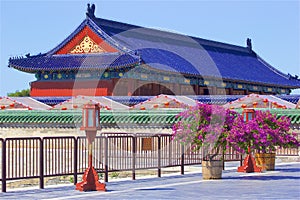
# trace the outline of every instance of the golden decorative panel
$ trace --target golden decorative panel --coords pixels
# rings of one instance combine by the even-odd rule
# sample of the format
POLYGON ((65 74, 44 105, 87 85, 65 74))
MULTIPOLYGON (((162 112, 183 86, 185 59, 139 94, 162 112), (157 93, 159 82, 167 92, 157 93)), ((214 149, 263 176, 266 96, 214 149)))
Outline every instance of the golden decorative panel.
POLYGON ((104 76, 106 79, 109 75, 109 73, 107 72, 106 73, 105 71, 104 76))
POLYGON ((146 79, 148 78, 147 74, 141 74, 141 78, 146 79))
POLYGON ((209 81, 204 81, 204 85, 209 85, 209 81))
POLYGON ((189 79, 185 79, 184 82, 190 84, 190 80, 189 79))
POLYGON ((171 79, 169 77, 165 76, 162 78, 166 81, 169 81, 171 79))
POLYGON ((92 40, 89 36, 85 36, 81 42, 79 43, 81 44, 76 45, 74 49, 69 53, 73 54, 88 53, 103 53, 106 51, 103 49, 92 40))

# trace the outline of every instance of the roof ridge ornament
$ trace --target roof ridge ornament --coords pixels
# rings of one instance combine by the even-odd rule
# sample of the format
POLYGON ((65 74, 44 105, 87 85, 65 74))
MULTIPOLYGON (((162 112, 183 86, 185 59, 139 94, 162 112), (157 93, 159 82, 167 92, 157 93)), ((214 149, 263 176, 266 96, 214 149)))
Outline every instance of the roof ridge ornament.
POLYGON ((87 6, 87 12, 86 13, 87 17, 94 18, 95 18, 95 4, 92 4, 91 7, 89 3, 87 4, 88 8, 87 6))
POLYGON ((247 38, 247 42, 246 40, 248 50, 249 50, 251 54, 252 50, 252 43, 250 38, 247 38))

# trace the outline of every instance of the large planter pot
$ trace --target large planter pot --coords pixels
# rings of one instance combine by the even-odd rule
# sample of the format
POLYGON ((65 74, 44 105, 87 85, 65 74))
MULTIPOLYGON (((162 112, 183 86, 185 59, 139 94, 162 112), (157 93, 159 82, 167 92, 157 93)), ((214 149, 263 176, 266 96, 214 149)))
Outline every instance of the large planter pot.
POLYGON ((256 153, 255 156, 256 165, 262 169, 263 170, 265 170, 270 171, 275 170, 275 155, 277 154, 273 153, 256 153))
POLYGON ((202 161, 202 173, 203 179, 207 180, 210 179, 220 179, 222 178, 223 162, 220 160, 214 160, 210 161, 202 161))

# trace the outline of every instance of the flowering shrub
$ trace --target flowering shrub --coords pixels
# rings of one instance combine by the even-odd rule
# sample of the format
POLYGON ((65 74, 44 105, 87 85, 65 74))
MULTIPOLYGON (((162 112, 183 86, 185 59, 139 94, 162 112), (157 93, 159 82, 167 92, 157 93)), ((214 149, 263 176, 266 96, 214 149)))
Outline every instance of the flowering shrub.
POLYGON ((244 123, 242 116, 237 117, 234 121, 233 125, 227 137, 227 143, 233 147, 238 151, 242 153, 246 153, 249 146, 251 149, 255 149, 263 153, 267 153, 276 151, 276 146, 281 147, 298 147, 299 143, 296 138, 296 133, 289 133, 290 122, 290 118, 283 116, 277 119, 276 114, 271 114, 268 110, 267 112, 259 111, 255 111, 255 118, 244 123))
POLYGON ((197 104, 197 105, 189 109, 178 114, 177 117, 182 119, 173 126, 173 132, 172 139, 179 141, 183 144, 187 145, 191 145, 192 149, 197 150, 201 149, 199 148, 204 146, 204 152, 203 159, 212 159, 218 154, 220 150, 225 151, 226 149, 227 140, 226 139, 231 130, 234 119, 237 113, 228 109, 215 105, 197 104))

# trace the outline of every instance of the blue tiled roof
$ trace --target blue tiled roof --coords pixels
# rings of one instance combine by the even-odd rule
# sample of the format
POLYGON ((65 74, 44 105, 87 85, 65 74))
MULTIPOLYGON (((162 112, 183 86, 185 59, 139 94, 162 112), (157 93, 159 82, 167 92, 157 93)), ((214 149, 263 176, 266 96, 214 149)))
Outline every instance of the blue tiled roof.
POLYGON ((67 100, 73 98, 71 97, 54 97, 50 96, 52 97, 31 97, 34 98, 36 100, 51 106, 56 105, 67 100))
MULTIPOLYGON (((125 105, 134 105, 145 101, 153 97, 154 96, 107 96, 107 98, 125 105)), ((54 97, 50 96, 48 97, 31 97, 34 98, 36 100, 49 105, 55 105, 65 101, 72 98, 73 97, 66 97, 68 96, 62 97, 54 97)))
POLYGON ((170 32, 153 29, 97 18, 91 18, 87 17, 71 35, 55 48, 44 55, 33 57, 18 59, 10 59, 10 66, 26 72, 33 72, 38 70, 51 69, 49 70, 76 69, 82 66, 91 69, 110 67, 121 67, 142 61, 151 67, 158 70, 206 77, 215 77, 229 80, 240 81, 277 86, 283 86, 291 88, 300 88, 300 83, 299 79, 293 79, 274 68, 262 59, 253 51, 248 48, 234 45, 217 42, 170 32), (79 55, 56 56, 55 53, 66 44, 78 33, 83 29, 87 24, 96 34, 123 54, 116 62, 110 62, 117 57, 115 54, 108 55, 98 54, 77 56, 79 55))
POLYGON ((290 80, 288 76, 275 69, 246 47, 242 47, 193 37, 189 37, 179 34, 136 26, 99 18, 96 18, 92 20, 103 30, 114 39, 127 46, 132 50, 137 51, 141 57, 143 61, 152 67, 161 70, 177 72, 181 73, 211 77, 221 77, 225 79, 245 81, 249 82, 300 88, 300 81, 294 79, 290 80))
POLYGON ((74 54, 62 55, 40 56, 35 56, 27 58, 10 59, 9 65, 19 70, 29 72, 33 72, 43 70, 65 70, 94 69, 116 68, 121 67, 133 65, 139 63, 139 57, 127 54, 111 53, 99 54, 101 55, 93 54, 80 54, 82 55, 74 54))
POLYGON ((300 99, 300 95, 278 95, 276 96, 282 99, 292 103, 297 104, 300 99))
POLYGON ((154 96, 108 96, 106 97, 114 101, 121 103, 125 105, 135 105, 139 103, 143 102, 153 97, 154 96))
POLYGON ((244 95, 190 95, 189 98, 193 99, 205 104, 212 104, 223 105, 227 103, 238 99, 239 98, 246 96, 244 95))
MULTIPOLYGON (((198 101, 202 103, 209 104, 217 104, 222 105, 232 101, 234 101, 245 96, 246 95, 188 95, 187 97, 198 101)), ((134 105, 148 100, 149 99, 153 98, 155 96, 107 96, 107 98, 111 99, 114 101, 121 103, 125 105, 134 105)), ((35 99, 41 102, 49 105, 53 105, 58 104, 69 99, 71 99, 71 97, 32 97, 35 99)), ((300 97, 300 95, 277 95, 275 96, 279 98, 295 104, 299 101, 300 97)))

